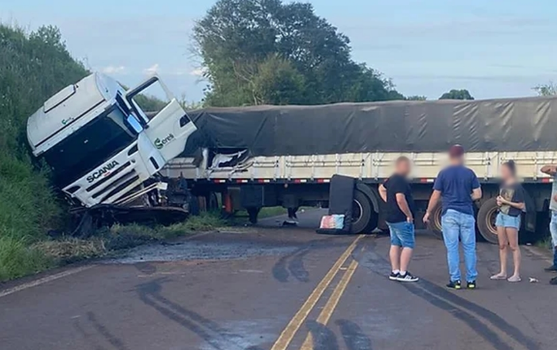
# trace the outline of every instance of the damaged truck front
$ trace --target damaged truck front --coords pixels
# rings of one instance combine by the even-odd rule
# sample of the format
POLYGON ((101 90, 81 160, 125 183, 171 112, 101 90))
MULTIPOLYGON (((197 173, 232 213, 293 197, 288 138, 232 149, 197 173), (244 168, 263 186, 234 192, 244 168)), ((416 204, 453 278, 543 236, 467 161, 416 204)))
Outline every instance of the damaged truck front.
POLYGON ((155 220, 167 218, 175 219, 187 215, 190 199, 187 187, 177 182, 170 184, 158 173, 165 165, 183 151, 189 136, 197 129, 180 104, 158 77, 153 76, 134 88, 127 90, 114 79, 96 72, 65 88, 49 99, 28 119, 27 137, 34 156, 43 158, 51 168, 56 183, 71 203, 71 211, 79 217, 77 231, 88 232, 96 219, 115 220, 119 216, 133 217, 134 215, 155 220), (155 116, 144 112, 137 101, 144 91, 155 84, 159 84, 169 101, 155 116))

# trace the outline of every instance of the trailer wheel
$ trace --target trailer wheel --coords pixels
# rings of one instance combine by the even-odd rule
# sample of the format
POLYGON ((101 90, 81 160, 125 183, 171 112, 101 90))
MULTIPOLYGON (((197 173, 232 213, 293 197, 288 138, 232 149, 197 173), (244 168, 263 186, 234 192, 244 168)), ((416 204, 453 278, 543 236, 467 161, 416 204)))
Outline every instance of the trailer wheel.
POLYGON ((220 210, 219 209, 219 204, 217 194, 214 192, 210 192, 210 193, 206 195, 206 207, 207 211, 211 212, 220 210))
POLYGON ((248 214, 249 222, 253 224, 257 224, 258 220, 258 215, 260 211, 261 208, 255 207, 247 207, 246 210, 248 214))
POLYGON ((442 207, 441 203, 438 203, 431 213, 430 217, 429 222, 427 226, 428 231, 432 233, 435 237, 442 240, 443 239, 442 226, 442 207))
MULTIPOLYGON (((374 213, 372 204, 371 202, 364 193, 355 189, 353 199, 352 218, 351 233, 355 234, 366 233, 366 229, 373 224, 372 217, 374 213)), ((375 221, 375 228, 377 224, 375 221)))
POLYGON ((490 243, 494 244, 498 244, 497 230, 495 224, 498 208, 496 201, 496 198, 490 198, 482 204, 479 210, 477 217, 477 225, 480 233, 483 238, 490 243))

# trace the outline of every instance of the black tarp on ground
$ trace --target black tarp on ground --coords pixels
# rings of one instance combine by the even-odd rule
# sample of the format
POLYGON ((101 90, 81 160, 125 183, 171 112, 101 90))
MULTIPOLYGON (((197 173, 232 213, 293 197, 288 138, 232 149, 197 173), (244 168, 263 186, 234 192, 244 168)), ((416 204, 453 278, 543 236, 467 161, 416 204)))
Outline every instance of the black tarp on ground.
POLYGON ((557 97, 535 97, 531 98, 472 101, 443 100, 439 101, 399 101, 372 103, 349 103, 319 106, 260 106, 240 108, 214 108, 189 112, 200 132, 191 139, 186 148, 186 154, 192 154, 197 147, 226 148, 247 148, 253 156, 330 154, 384 151, 402 151, 411 152, 444 151, 451 145, 457 143, 463 145, 467 151, 534 151, 557 150, 557 97))

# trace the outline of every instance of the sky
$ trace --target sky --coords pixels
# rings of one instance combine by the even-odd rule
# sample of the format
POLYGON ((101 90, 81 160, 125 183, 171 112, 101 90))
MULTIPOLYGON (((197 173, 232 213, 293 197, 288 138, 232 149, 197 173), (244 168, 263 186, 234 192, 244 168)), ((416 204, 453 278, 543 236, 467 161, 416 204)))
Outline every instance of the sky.
MULTIPOLYGON (((313 4, 317 15, 325 18, 351 39, 353 58, 379 71, 392 80, 398 90, 405 95, 423 95, 434 100, 450 89, 468 89, 475 98, 516 97, 534 95, 533 86, 557 80, 557 0, 524 1, 518 0, 301 0, 313 4)), ((98 0, 2 0, 0 19, 4 24, 15 24, 31 30, 45 24, 51 24, 59 27, 69 50, 75 58, 82 60, 89 69, 107 73, 129 86, 136 84, 153 72, 157 72, 176 95, 190 101, 199 101, 207 84, 201 77, 200 59, 191 54, 191 32, 195 21, 201 18, 217 0, 122 0, 118 1, 98 0)))

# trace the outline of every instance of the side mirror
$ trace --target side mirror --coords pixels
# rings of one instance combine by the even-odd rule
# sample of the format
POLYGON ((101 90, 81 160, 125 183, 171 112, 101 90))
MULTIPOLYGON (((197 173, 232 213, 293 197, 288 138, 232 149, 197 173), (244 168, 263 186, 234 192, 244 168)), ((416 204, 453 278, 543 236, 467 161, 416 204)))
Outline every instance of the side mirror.
POLYGON ((128 124, 132 127, 137 134, 141 133, 143 130, 143 128, 139 122, 134 116, 130 114, 127 118, 126 120, 128 124))

